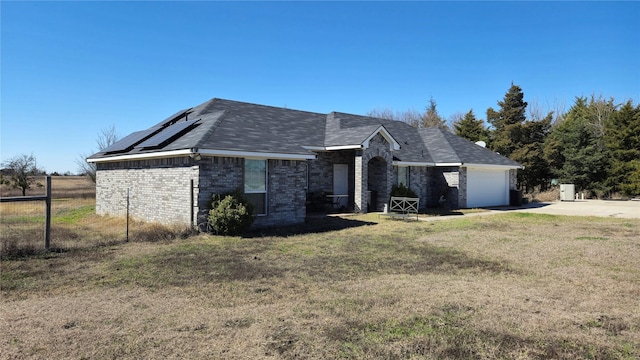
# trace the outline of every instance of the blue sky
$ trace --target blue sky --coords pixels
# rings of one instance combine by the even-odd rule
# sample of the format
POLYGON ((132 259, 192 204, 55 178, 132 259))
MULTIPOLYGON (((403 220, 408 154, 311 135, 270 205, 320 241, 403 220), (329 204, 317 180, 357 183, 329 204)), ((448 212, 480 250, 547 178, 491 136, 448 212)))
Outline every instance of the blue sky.
POLYGON ((473 109, 478 118, 485 118, 486 109, 502 99, 512 82, 522 87, 527 102, 550 108, 563 103, 568 110, 576 96, 601 95, 640 104, 640 2, 208 2, 1 2, 0 6, 1 26, 0 160, 4 161, 18 154, 33 154, 41 167, 50 172, 76 171, 78 155, 95 151, 97 132, 112 125, 121 136, 147 128, 177 111, 216 97, 317 112, 338 111, 363 115, 376 108, 423 110, 432 96, 442 117, 473 109))

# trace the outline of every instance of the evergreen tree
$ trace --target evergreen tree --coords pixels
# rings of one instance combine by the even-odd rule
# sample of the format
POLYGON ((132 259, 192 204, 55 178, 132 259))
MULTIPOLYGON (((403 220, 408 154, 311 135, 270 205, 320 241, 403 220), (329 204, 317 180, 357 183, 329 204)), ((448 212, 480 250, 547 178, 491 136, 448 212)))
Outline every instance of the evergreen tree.
POLYGON ((524 100, 524 95, 520 87, 512 83, 511 87, 505 95, 503 101, 497 101, 500 108, 497 112, 492 108, 487 109, 487 120, 493 127, 491 134, 491 148, 502 155, 509 157, 522 141, 521 126, 526 119, 526 110, 527 104, 524 100))
POLYGON ((640 105, 634 107, 632 101, 630 100, 610 116, 605 123, 605 144, 609 152, 611 159, 611 168, 606 183, 613 191, 622 191, 625 195, 634 196, 640 195, 640 105))
POLYGON ((463 118, 453 124, 455 134, 462 137, 467 139, 473 142, 482 141, 488 142, 488 131, 484 125, 484 121, 481 119, 476 119, 475 115, 471 109, 463 118))
POLYGON ((592 112, 585 97, 576 98, 576 102, 566 115, 563 122, 554 128, 545 143, 544 150, 545 157, 551 167, 551 173, 562 183, 574 183, 579 190, 590 190, 599 195, 606 193, 607 189, 604 183, 607 174, 608 162, 606 152, 603 148, 601 139, 596 136, 592 121, 592 112))
POLYGON ((550 131, 553 113, 549 113, 544 119, 538 120, 527 120, 520 127, 518 132, 521 136, 520 143, 511 154, 510 158, 524 165, 524 169, 518 170, 518 182, 522 188, 528 191, 538 187, 543 191, 547 189, 550 183, 551 174, 548 161, 544 156, 544 142, 550 131))
POLYGON ((528 104, 524 100, 524 94, 519 86, 512 84, 502 101, 497 101, 500 107, 498 111, 490 107, 487 111, 487 119, 494 128, 490 132, 490 148, 504 156, 508 157, 522 164, 525 168, 518 171, 518 186, 528 191, 536 187, 546 189, 550 180, 550 174, 548 162, 544 155, 544 142, 550 131, 553 113, 549 113, 544 119, 526 120, 526 109, 528 104))

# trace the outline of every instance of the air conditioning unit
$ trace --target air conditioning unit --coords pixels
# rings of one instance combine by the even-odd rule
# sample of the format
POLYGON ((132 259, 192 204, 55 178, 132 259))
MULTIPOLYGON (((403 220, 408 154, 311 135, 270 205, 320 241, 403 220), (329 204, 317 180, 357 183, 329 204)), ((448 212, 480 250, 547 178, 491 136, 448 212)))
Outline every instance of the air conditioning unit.
POLYGON ((560 200, 563 201, 574 201, 575 199, 575 185, 573 184, 560 184, 560 200))

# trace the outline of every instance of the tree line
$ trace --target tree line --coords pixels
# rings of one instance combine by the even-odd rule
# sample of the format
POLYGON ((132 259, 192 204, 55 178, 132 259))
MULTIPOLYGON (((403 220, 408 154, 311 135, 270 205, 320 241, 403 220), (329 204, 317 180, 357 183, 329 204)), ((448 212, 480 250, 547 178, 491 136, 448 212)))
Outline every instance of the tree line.
POLYGON ((571 183, 576 185, 577 190, 586 192, 599 198, 608 198, 614 196, 634 197, 640 195, 640 105, 634 104, 631 99, 619 104, 612 98, 594 97, 577 97, 569 110, 543 113, 539 108, 530 109, 527 117, 528 102, 524 101, 523 89, 513 83, 502 99, 497 102, 498 108, 488 107, 485 120, 477 118, 472 109, 464 115, 454 115, 450 128, 437 112, 435 101, 431 98, 425 112, 409 111, 394 113, 388 110, 373 110, 368 115, 407 122, 416 127, 441 126, 473 142, 484 141, 489 149, 518 162, 525 167, 518 172, 518 186, 526 192, 534 190, 544 191, 559 183, 571 183))

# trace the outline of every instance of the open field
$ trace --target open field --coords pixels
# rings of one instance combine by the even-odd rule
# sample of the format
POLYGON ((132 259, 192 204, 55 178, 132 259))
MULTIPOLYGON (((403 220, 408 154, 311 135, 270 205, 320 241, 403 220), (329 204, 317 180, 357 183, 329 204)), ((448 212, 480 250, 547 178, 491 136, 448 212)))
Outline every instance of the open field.
POLYGON ((640 357, 640 228, 639 220, 512 213, 432 222, 380 221, 373 215, 314 220, 311 233, 300 227, 296 232, 238 237, 201 236, 155 242, 132 242, 2 262, 0 283, 2 294, 0 341, 0 358, 305 358, 548 359, 634 359, 640 357))
MULTIPOLYGON (((52 198, 95 198, 95 185, 87 176, 52 176, 52 198)), ((44 186, 46 182, 44 176, 37 177, 31 189, 27 191, 26 196, 45 195, 45 190, 44 186)), ((5 197, 18 196, 22 196, 21 189, 14 189, 4 183, 0 187, 0 196, 5 197)))

